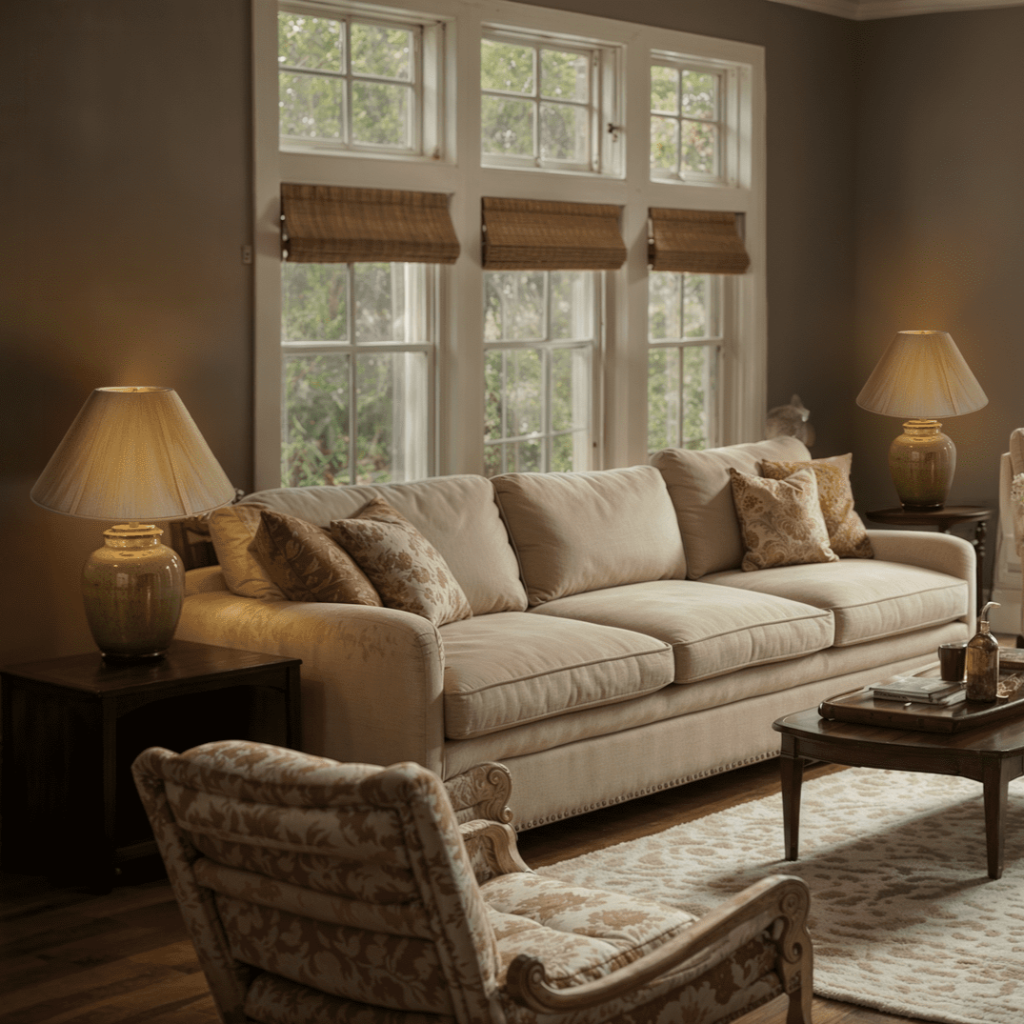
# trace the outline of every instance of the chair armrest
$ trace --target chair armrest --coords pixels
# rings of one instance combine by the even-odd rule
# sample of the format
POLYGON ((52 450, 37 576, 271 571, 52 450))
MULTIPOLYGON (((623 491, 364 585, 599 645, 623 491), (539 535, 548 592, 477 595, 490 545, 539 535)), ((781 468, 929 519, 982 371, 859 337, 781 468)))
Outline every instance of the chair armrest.
POLYGON ((185 600, 177 634, 180 639, 301 659, 303 750, 338 760, 387 765, 402 761, 417 761, 440 776, 443 770, 443 647, 437 630, 426 618, 394 609, 342 604, 255 600, 220 590, 193 594, 185 600))
POLYGON ((475 820, 460 825, 460 832, 476 877, 477 883, 481 884, 497 876, 516 872, 533 871, 522 858, 518 851, 515 831, 511 825, 493 821, 475 820))
POLYGON ((514 815, 508 805, 512 786, 511 774, 505 765, 495 762, 485 762, 475 765, 464 772, 447 780, 444 784, 457 819, 460 824, 477 819, 489 820, 504 823, 510 822, 514 815))
POLYGON ((602 978, 569 988, 555 988, 548 982, 543 961, 527 954, 520 954, 509 964, 506 987, 512 999, 538 1013, 565 1013, 587 1008, 623 995, 656 979, 726 938, 736 929, 755 923, 759 929, 772 928, 777 951, 776 968, 784 989, 790 996, 789 1024, 810 1024, 813 963, 812 946, 806 923, 810 902, 809 890, 802 879, 789 876, 770 876, 750 886, 653 951, 602 978))

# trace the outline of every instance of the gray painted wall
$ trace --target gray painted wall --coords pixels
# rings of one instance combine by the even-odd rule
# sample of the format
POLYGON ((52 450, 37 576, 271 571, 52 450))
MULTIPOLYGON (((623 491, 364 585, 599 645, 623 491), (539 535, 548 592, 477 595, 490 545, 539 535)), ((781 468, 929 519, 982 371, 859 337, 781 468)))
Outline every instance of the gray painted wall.
MULTIPOLYGON (((46 513, 29 502, 29 490, 92 387, 152 382, 175 387, 237 487, 252 488, 251 275, 239 255, 250 234, 249 0, 37 0, 4 6, 0 18, 0 181, 8 203, 0 298, 0 529, 7 540, 0 600, 0 663, 91 649, 78 591, 81 564, 105 526, 46 513)), ((1012 169, 1021 166, 1022 73, 1008 52, 1024 26, 1024 12, 1012 9, 859 24, 761 0, 561 0, 551 5, 766 46, 768 103, 769 406, 800 392, 817 428, 816 455, 854 450, 854 483, 860 509, 894 503, 884 477, 885 450, 900 425, 859 411, 852 401, 890 334, 920 317, 953 333, 990 396, 990 407, 948 425, 962 453, 954 500, 994 502, 997 456, 1020 417, 1013 403, 1013 335, 1020 290, 1010 276, 1019 264, 1020 190, 1012 169), (952 152, 951 139, 969 117, 972 152, 952 152), (946 68, 965 68, 960 84, 944 83, 938 102, 930 94, 946 68), (971 270, 954 293, 957 267, 971 270)))

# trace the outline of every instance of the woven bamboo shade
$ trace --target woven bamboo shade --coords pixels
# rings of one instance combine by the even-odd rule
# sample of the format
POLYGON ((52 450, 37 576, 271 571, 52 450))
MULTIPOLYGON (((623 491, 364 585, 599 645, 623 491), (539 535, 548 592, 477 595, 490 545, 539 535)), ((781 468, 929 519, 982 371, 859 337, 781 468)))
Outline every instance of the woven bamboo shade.
POLYGON ((384 261, 453 264, 461 250, 448 210, 448 197, 443 194, 281 183, 283 226, 288 260, 292 262, 371 262, 384 261))
POLYGON ((620 207, 611 205, 492 198, 484 197, 483 202, 483 266, 490 270, 616 270, 625 262, 627 253, 618 226, 620 207))
POLYGON ((655 271, 724 274, 741 274, 747 269, 750 260, 737 230, 735 213, 713 212, 660 208, 651 208, 649 212, 652 226, 652 235, 649 245, 649 262, 655 271))

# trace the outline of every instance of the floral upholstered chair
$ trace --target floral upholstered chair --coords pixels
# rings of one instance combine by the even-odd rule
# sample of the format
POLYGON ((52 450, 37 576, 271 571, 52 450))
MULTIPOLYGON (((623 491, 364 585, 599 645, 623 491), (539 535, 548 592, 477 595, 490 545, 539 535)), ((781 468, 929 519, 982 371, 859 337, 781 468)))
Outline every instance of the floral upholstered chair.
POLYGON ((506 805, 511 783, 503 765, 482 765, 445 785, 416 763, 378 766, 347 764, 251 742, 223 740, 180 754, 152 747, 135 760, 134 775, 192 939, 224 1024, 342 1024, 495 1024, 675 1021, 691 1024, 731 1020, 784 992, 789 992, 789 1024, 810 1023, 812 958, 805 922, 809 898, 802 880, 767 878, 700 920, 669 906, 569 885, 533 872, 519 859, 506 805))

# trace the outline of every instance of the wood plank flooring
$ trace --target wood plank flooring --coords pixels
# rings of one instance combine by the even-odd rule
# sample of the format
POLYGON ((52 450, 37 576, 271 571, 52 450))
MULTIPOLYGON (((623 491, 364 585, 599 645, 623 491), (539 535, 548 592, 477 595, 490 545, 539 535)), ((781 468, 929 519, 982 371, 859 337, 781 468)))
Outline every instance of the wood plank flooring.
MULTIPOLYGON (((96 896, 82 889, 55 888, 39 877, 0 875, 0 1024, 216 1024, 217 1014, 166 879, 119 885, 110 895, 96 896)), ((519 846, 527 862, 537 867, 644 835, 750 800, 779 793, 777 761, 770 761, 522 834, 519 846)), ((908 1018, 891 1016, 837 1002, 815 999, 815 1024, 907 1024, 908 1018)), ((786 1003, 783 997, 743 1018, 742 1024, 784 1024, 786 1003)), ((843 769, 824 765, 808 770, 808 778, 843 769)))

